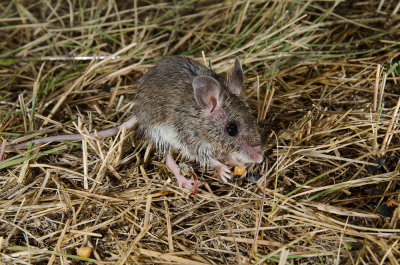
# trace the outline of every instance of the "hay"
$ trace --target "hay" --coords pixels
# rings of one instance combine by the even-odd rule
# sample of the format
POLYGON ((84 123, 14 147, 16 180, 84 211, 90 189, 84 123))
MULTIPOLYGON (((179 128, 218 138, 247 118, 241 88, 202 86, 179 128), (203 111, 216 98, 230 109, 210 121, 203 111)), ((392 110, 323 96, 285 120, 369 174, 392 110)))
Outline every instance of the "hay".
POLYGON ((45 1, 24 4, 20 1, 0 1, 0 135, 2 142, 0 173, 0 229, 1 261, 10 264, 79 264, 87 259, 102 264, 391 264, 399 264, 399 210, 396 205, 399 195, 399 74, 399 3, 395 1, 199 1, 150 2, 78 1, 45 1), (137 138, 134 131, 124 131, 116 137, 99 140, 87 137, 82 142, 51 143, 16 152, 8 151, 5 144, 40 136, 79 132, 83 133, 115 126, 129 117, 132 97, 139 77, 159 59, 175 54, 186 55, 211 65, 218 72, 229 71, 236 55, 240 57, 246 70, 246 100, 255 112, 263 128, 267 153, 265 162, 247 169, 261 179, 237 178, 227 184, 219 182, 212 171, 204 171, 189 161, 177 160, 194 166, 203 184, 196 196, 188 196, 188 192, 177 187, 161 156, 152 151, 151 145, 137 138), (93 247, 91 259, 76 257, 76 250, 83 246, 93 247))

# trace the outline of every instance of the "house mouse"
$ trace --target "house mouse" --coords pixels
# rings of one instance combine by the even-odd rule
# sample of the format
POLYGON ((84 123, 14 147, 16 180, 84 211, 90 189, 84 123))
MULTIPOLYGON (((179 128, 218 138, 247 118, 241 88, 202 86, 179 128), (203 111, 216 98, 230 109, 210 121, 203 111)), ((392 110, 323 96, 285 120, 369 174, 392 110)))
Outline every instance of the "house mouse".
MULTIPOLYGON (((226 75, 219 75, 197 62, 185 57, 177 56, 162 60, 140 78, 138 87, 133 99, 134 105, 132 110, 133 116, 122 124, 116 127, 89 134, 94 137, 102 138, 116 135, 120 129, 124 128, 130 129, 137 125, 138 130, 147 138, 155 144, 156 148, 166 154, 166 164, 176 177, 179 186, 190 190, 198 186, 194 177, 188 179, 183 176, 172 155, 173 150, 182 152, 184 157, 199 162, 202 167, 210 166, 215 168, 220 179, 225 182, 230 178, 230 168, 222 162, 226 162, 230 166, 242 165, 248 163, 259 163, 263 161, 263 149, 257 123, 240 97, 244 80, 243 70, 238 58, 235 59, 233 71, 226 75)), ((46 142, 67 140, 71 141, 83 139, 79 134, 46 137, 10 146, 9 149, 18 149, 26 147, 30 142, 37 144, 46 142)))

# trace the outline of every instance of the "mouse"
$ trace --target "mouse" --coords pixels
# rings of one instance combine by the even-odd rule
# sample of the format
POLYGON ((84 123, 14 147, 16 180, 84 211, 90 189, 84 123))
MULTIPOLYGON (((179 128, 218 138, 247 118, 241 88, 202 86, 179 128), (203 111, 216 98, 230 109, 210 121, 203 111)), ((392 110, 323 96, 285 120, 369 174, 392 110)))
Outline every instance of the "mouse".
MULTIPOLYGON (((103 138, 116 135, 122 128, 131 129, 135 127, 145 138, 153 143, 157 150, 165 154, 166 158, 166 165, 175 176, 179 187, 190 190, 195 189, 199 184, 195 176, 186 179, 172 156, 173 151, 180 152, 186 159, 193 160, 199 163, 202 168, 211 167, 216 169, 218 178, 226 183, 230 177, 230 167, 241 166, 251 163, 261 163, 265 157, 258 124, 243 99, 242 92, 244 81, 244 74, 239 58, 235 58, 232 71, 225 74, 218 74, 198 62, 187 57, 175 56, 161 60, 146 72, 139 80, 138 88, 133 96, 132 116, 120 125, 112 128, 91 133, 92 137, 103 138)), ((38 144, 56 141, 77 141, 83 138, 81 134, 49 136, 9 146, 9 150, 25 148, 31 143, 38 144)))

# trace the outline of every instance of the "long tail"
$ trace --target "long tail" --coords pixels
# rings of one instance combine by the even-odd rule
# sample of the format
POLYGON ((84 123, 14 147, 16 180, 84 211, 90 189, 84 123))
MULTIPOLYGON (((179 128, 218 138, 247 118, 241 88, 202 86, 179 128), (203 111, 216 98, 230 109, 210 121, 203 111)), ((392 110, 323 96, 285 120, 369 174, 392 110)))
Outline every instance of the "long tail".
MULTIPOLYGON (((59 135, 46 137, 38 139, 32 140, 9 146, 7 147, 10 149, 20 149, 25 148, 31 143, 36 144, 34 145, 45 143, 59 141, 78 141, 83 139, 83 136, 80 134, 72 134, 70 135, 59 135)), ((97 132, 93 132, 89 134, 92 137, 96 137, 99 139, 110 137, 115 135, 123 128, 130 129, 134 127, 137 122, 137 117, 133 116, 122 124, 118 126, 103 130, 97 132)))

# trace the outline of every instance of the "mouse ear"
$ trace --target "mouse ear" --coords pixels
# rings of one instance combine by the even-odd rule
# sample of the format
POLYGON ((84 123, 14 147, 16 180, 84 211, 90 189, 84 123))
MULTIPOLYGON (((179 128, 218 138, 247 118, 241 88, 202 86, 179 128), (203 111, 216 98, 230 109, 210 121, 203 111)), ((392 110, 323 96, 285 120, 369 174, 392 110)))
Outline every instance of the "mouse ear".
POLYGON ((215 111, 216 107, 221 105, 222 100, 220 96, 221 87, 217 80, 209 76, 196 76, 193 81, 192 84, 196 101, 202 109, 209 109, 211 113, 215 111))
POLYGON ((231 93, 236 95, 239 96, 241 92, 243 86, 244 78, 243 70, 239 59, 240 58, 236 57, 235 60, 234 68, 232 72, 227 78, 227 84, 228 88, 231 93))

